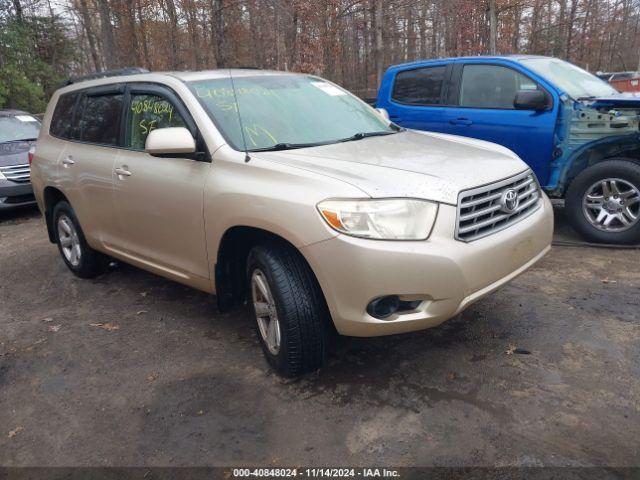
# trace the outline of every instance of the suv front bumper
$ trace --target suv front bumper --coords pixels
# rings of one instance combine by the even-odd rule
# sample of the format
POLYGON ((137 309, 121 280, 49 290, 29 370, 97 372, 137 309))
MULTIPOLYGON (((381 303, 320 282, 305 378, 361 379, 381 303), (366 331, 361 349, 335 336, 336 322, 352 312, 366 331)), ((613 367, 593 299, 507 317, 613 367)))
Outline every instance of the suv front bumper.
POLYGON ((302 251, 315 273, 326 298, 335 326, 340 334, 352 336, 374 336, 394 334, 434 327, 455 315, 525 271, 543 257, 550 249, 553 231, 553 209, 547 197, 543 195, 541 207, 528 217, 503 230, 483 238, 467 243, 454 240, 457 209, 449 205, 441 205, 433 232, 427 241, 384 241, 361 239, 342 235, 304 247, 302 251), (395 314, 385 319, 374 318, 366 312, 367 305, 376 298, 394 294, 407 301, 423 300, 415 310, 395 314))
POLYGON ((30 183, 17 183, 7 180, 0 180, 0 210, 10 209, 12 208, 29 205, 34 205, 36 201, 34 196, 32 187, 30 183))

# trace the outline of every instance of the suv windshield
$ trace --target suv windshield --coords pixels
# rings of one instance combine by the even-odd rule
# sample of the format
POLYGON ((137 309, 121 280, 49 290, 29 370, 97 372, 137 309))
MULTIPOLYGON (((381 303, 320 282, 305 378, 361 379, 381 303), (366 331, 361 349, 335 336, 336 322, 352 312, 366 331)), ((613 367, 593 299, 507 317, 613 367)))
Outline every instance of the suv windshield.
POLYGON ((30 115, 25 114, 19 115, 0 115, 0 143, 24 140, 32 140, 38 137, 40 128, 40 124, 38 120, 30 115))
POLYGON ((312 76, 283 74, 277 75, 266 74, 253 76, 233 76, 233 84, 230 78, 222 78, 188 82, 190 88, 232 147, 237 150, 249 150, 279 150, 333 143, 340 141, 357 140, 368 136, 394 133, 397 129, 368 106, 349 93, 332 84, 312 76), (238 110, 241 116, 244 139, 241 131, 238 110))
POLYGON ((550 82, 553 83, 574 99, 579 99, 592 98, 619 94, 616 90, 604 81, 584 70, 572 64, 558 59, 548 58, 523 59, 521 62, 550 82))

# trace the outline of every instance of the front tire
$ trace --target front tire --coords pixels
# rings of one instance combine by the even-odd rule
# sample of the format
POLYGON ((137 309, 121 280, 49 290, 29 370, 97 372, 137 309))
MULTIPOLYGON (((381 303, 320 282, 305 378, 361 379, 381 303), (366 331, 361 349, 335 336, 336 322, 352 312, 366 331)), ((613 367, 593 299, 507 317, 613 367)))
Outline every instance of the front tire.
POLYGON ((627 159, 619 158, 605 161, 584 170, 574 179, 568 190, 565 203, 568 210, 570 224, 586 239, 593 242, 615 244, 630 244, 640 242, 640 165, 627 159))
POLYGON ((53 222, 56 242, 63 260, 69 269, 77 276, 84 279, 93 278, 104 272, 106 268, 106 257, 98 252, 92 249, 87 243, 83 232, 73 209, 66 201, 60 201, 55 206, 53 212, 53 222))
POLYGON ((328 341, 327 329, 329 320, 328 310, 319 286, 310 268, 299 252, 287 245, 276 243, 270 243, 252 248, 248 257, 247 267, 248 289, 256 319, 256 328, 263 352, 268 362, 277 373, 286 377, 293 377, 316 370, 321 367, 325 359, 328 341))

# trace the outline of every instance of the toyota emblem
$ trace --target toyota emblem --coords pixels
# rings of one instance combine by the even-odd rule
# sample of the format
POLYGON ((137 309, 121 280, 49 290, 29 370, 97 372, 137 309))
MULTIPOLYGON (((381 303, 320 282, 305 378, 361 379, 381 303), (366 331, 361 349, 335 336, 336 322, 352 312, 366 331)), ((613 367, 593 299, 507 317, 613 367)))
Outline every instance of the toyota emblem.
POLYGON ((517 209, 519 205, 519 196, 517 191, 513 189, 508 189, 502 193, 501 200, 500 199, 501 210, 506 213, 510 214, 514 213, 517 209))

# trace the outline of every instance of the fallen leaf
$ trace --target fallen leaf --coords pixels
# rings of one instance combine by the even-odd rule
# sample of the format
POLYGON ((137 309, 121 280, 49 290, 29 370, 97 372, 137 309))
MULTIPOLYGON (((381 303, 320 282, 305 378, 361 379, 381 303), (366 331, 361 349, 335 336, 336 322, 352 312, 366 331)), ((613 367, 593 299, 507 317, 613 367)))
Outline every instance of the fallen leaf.
POLYGON ((61 324, 57 325, 53 325, 48 327, 48 330, 52 332, 58 332, 62 326, 61 324))
POLYGON ((448 381, 449 380, 451 381, 456 379, 457 377, 457 373, 452 371, 447 374, 448 381))
POLYGON ((154 381, 159 377, 159 373, 157 372, 153 372, 147 376, 147 381, 150 383, 154 381))
POLYGON ((513 344, 510 344, 505 352, 507 355, 511 355, 515 352, 516 348, 517 347, 513 344))
POLYGON ((23 426, 19 426, 12 430, 8 433, 8 437, 11 438, 15 437, 15 436, 23 430, 23 426))
POLYGON ((53 320, 53 318, 51 317, 46 317, 48 318, 44 318, 43 321, 46 322, 52 322, 53 320))
POLYGON ((114 331, 119 330, 120 326, 116 324, 111 322, 107 322, 109 323, 91 323, 90 326, 101 328, 107 331, 114 331))
POLYGON ((204 415, 204 411, 203 410, 199 410, 197 413, 198 416, 200 416, 204 415))
POLYGON ((147 313, 147 311, 145 310, 141 310, 137 312, 136 315, 141 315, 147 313))

